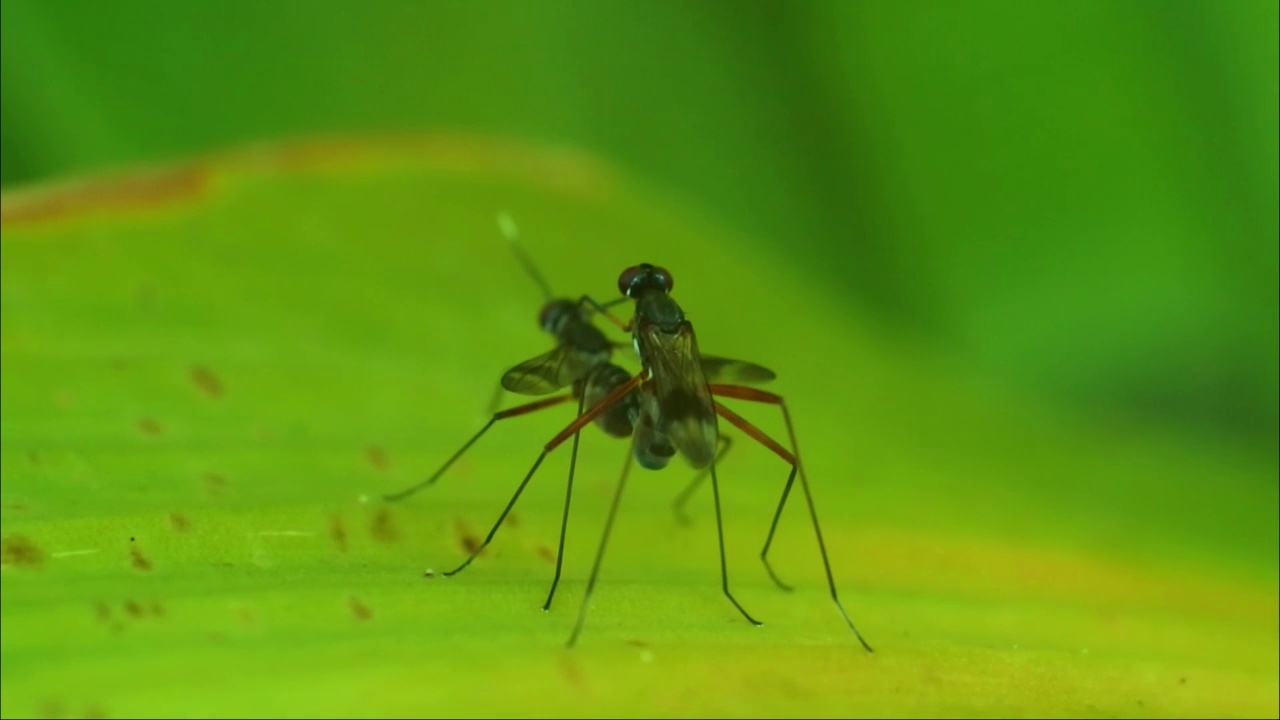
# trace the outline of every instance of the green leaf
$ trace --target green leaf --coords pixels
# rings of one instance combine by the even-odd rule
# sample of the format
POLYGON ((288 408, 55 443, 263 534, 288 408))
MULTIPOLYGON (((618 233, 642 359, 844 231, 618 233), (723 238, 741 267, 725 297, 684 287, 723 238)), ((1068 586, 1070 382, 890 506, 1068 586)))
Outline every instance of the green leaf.
MULTIPOLYGON (((378 141, 340 139, 257 148, 155 170, 5 194, 3 198, 0 460, 4 555, 0 679, 3 716, 388 715, 910 715, 1244 716, 1277 709, 1276 460, 1111 428, 1084 428, 969 380, 944 362, 885 342, 790 263, 580 154, 473 138, 430 136, 378 141), (775 589, 756 559, 788 467, 742 434, 719 469, 731 583, 736 596, 765 626, 751 628, 720 593, 714 515, 707 487, 691 501, 692 526, 676 523, 669 503, 694 473, 678 462, 662 472, 633 471, 578 647, 565 650, 626 446, 591 427, 583 432, 562 582, 550 613, 539 612, 551 576, 570 445, 552 453, 489 548, 461 575, 441 578, 487 530, 540 450, 574 415, 567 405, 499 423, 436 485, 395 506, 377 498, 424 478, 480 427, 501 371, 551 347, 535 323, 542 296, 511 256, 494 220, 504 210, 518 221, 525 245, 559 294, 613 299, 620 270, 646 260, 668 267, 705 353, 757 361, 779 373, 771 388, 788 398, 842 599, 877 653, 863 653, 832 605, 802 500, 785 512, 772 560, 796 592, 775 589)), ((774 437, 786 439, 780 413, 764 404, 725 402, 774 437)))

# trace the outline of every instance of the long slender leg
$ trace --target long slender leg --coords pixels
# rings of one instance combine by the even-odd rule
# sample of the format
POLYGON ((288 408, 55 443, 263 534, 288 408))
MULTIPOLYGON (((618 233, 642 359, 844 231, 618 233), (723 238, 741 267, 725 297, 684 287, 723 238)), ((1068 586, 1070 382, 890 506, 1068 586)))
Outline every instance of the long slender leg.
POLYGON ((629 332, 631 329, 631 322, 625 323, 609 312, 608 308, 626 301, 628 299, 623 297, 604 303, 600 303, 588 295, 584 295, 578 301, 580 306, 585 305, 589 306, 598 313, 602 314, 610 321, 625 332, 629 332))
POLYGON ((722 581, 722 589, 725 595, 746 619, 755 626, 759 626, 763 624, 754 619, 733 596, 729 589, 726 558, 722 524, 721 509, 717 475, 716 475, 714 459, 710 467, 716 518, 722 581))
MULTIPOLYGON (((580 434, 578 431, 574 435, 563 511, 553 580, 543 607, 544 613, 549 610, 560 579, 564 554, 565 539, 567 528, 567 519, 569 514, 580 434)), ((582 415, 585 399, 585 393, 579 402, 578 415, 582 415)))
POLYGON ((551 407, 572 399, 572 395, 566 394, 526 404, 493 414, 489 421, 433 474, 425 480, 398 492, 384 495, 384 500, 390 502, 399 501, 436 482, 443 473, 497 421, 530 413, 544 408, 551 407))
POLYGON ((550 453, 570 437, 575 435, 585 426, 591 422, 600 414, 615 404, 643 381, 645 374, 641 373, 616 388, 590 409, 579 416, 548 442, 522 481, 481 544, 473 550, 466 560, 458 567, 442 574, 447 577, 454 575, 465 568, 487 547, 540 465, 550 453))
POLYGON ((579 614, 566 646, 570 648, 574 646, 583 626, 585 617, 602 562, 605 550, 617 512, 622 494, 629 472, 633 457, 633 448, 629 448, 611 504, 604 528, 581 604, 579 614))
POLYGON ((500 381, 496 387, 494 392, 487 407, 487 412, 492 415, 498 411, 498 407, 500 403, 505 389, 500 381))
POLYGON ((767 553, 781 508, 787 498, 794 476, 798 472, 823 563, 831 597, 845 621, 867 652, 874 652, 857 629, 840 601, 833 576, 816 512, 814 500, 801 462, 798 457, 798 449, 793 424, 783 398, 778 395, 743 386, 711 384, 710 389, 713 395, 777 405, 782 411, 793 450, 788 452, 763 432, 717 402, 716 409, 720 415, 793 465, 793 474, 781 499, 774 523, 762 554, 762 559, 767 553))
POLYGON ((770 577, 779 588, 785 591, 793 590, 792 586, 782 581, 775 572, 768 558, 768 554, 778 522, 795 479, 798 466, 794 455, 754 426, 719 403, 716 404, 717 413, 782 458, 792 466, 780 501, 775 512, 769 533, 760 555, 763 564, 770 577))
MULTIPOLYGON (((691 525, 691 520, 685 509, 689 499, 700 486, 708 475, 710 468, 708 467, 699 471, 689 483, 676 497, 673 502, 673 512, 679 525, 686 526, 691 525)), ((714 459, 714 464, 720 464, 732 446, 732 439, 722 433, 717 436, 720 447, 714 459)))
POLYGON ((793 464, 771 523, 770 529, 760 555, 762 562, 771 578, 780 589, 789 592, 793 590, 792 586, 784 582, 777 576, 768 559, 768 555, 776 530, 778 523, 797 474, 797 466, 793 464))

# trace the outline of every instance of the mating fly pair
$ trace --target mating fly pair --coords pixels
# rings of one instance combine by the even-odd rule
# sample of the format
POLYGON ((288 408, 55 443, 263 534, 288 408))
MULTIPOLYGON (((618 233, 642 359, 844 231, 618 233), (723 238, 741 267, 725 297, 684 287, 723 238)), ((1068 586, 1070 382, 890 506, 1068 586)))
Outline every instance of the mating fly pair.
MULTIPOLYGON (((798 474, 804 492, 832 598, 845 621, 866 650, 871 651, 842 606, 837 593, 808 482, 800 462, 790 415, 782 397, 747 386, 773 379, 775 373, 755 364, 702 355, 692 326, 670 293, 675 283, 666 269, 643 263, 625 270, 617 282, 622 298, 603 304, 586 295, 577 301, 550 299, 543 309, 539 322, 557 339, 557 348, 508 370, 501 387, 520 394, 543 395, 572 386, 572 392, 499 412, 428 480, 386 499, 398 500, 433 482, 495 422, 578 399, 578 417, 546 444, 485 539, 457 569, 444 573, 448 577, 464 569, 487 546, 547 455, 572 436, 574 440, 554 578, 543 610, 549 609, 559 579, 580 429, 593 422, 613 437, 631 437, 631 447, 613 497, 577 619, 567 645, 572 646, 580 632, 633 458, 647 469, 663 469, 678 452, 700 473, 677 499, 677 510, 709 471, 716 515, 723 593, 751 624, 760 625, 738 602, 729 590, 716 465, 729 444, 718 428, 719 416, 785 460, 791 468, 760 556, 778 587, 789 590, 774 574, 767 557, 777 525, 798 474), (788 450, 716 400, 717 396, 777 405, 783 413, 792 449, 788 450), (642 368, 635 376, 610 361, 613 344, 590 322, 590 311, 596 311, 630 334, 642 368), (623 324, 607 308, 630 299, 634 304, 634 317, 623 324)), ((513 245, 524 266, 550 296, 548 288, 528 259, 513 245)), ((515 239, 508 223, 508 238, 515 239)))

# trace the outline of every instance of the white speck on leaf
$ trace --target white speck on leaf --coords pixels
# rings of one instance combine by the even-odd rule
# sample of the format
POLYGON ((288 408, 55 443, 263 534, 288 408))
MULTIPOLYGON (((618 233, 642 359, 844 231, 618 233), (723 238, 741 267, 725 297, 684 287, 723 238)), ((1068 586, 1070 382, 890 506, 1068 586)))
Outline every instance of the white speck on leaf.
POLYGON ((98 549, 86 549, 80 550, 60 551, 51 553, 51 557, 56 559, 70 557, 93 554, 100 552, 98 549))

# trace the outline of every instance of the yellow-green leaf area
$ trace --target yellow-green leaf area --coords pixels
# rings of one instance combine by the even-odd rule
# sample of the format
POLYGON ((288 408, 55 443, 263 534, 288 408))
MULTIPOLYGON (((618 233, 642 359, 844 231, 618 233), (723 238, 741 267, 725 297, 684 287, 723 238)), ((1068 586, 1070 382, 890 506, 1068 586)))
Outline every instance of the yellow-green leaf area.
MULTIPOLYGON (((579 153, 482 139, 433 136, 376 141, 339 140, 248 149, 162 169, 4 195, 0 409, 3 545, 0 711, 6 716, 581 716, 1257 716, 1277 715, 1277 460, 1153 435, 1128 427, 1084 426, 975 381, 938 358, 879 339, 836 288, 802 275, 779 246, 755 242, 579 153), (704 352, 754 361, 777 371, 798 436, 842 600, 876 652, 864 653, 830 601, 810 522, 798 496, 783 516, 772 559, 793 593, 772 585, 757 558, 788 468, 742 433, 719 468, 731 588, 763 626, 750 627, 722 595, 710 488, 693 497, 691 526, 676 523, 670 502, 694 473, 678 461, 660 472, 633 470, 578 647, 565 650, 627 445, 590 427, 583 431, 560 590, 549 613, 540 611, 553 569, 570 445, 552 452, 487 550, 462 574, 442 577, 489 528, 544 444, 574 418, 570 404, 499 423, 435 486, 393 506, 379 497, 424 478, 481 427, 501 371, 551 347, 536 321, 543 297, 512 257, 494 219, 507 211, 558 294, 613 299, 620 270, 641 261, 667 266, 704 352)), ((786 443, 777 408, 727 399, 726 405, 786 443)))

